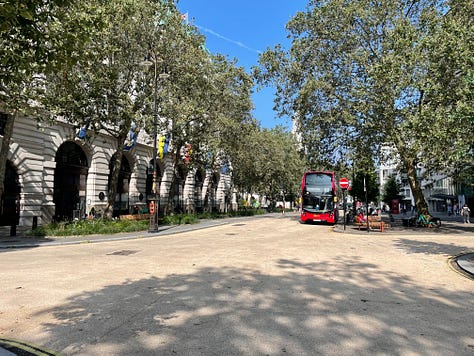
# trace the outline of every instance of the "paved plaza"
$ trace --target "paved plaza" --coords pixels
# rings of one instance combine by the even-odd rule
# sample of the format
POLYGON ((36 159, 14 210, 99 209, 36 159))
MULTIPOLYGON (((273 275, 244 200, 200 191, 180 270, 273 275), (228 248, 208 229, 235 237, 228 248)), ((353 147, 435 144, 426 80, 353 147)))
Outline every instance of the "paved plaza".
POLYGON ((296 214, 271 214, 261 217, 224 220, 193 227, 165 228, 154 237, 143 233, 118 235, 106 238, 68 239, 44 239, 43 244, 33 242, 20 248, 13 248, 17 240, 11 239, 12 247, 0 249, 0 339, 16 339, 32 345, 39 345, 64 355, 430 355, 472 355, 474 351, 474 281, 459 273, 450 263, 453 257, 474 251, 474 234, 469 229, 435 230, 393 230, 388 233, 347 231, 325 225, 301 225, 296 214))

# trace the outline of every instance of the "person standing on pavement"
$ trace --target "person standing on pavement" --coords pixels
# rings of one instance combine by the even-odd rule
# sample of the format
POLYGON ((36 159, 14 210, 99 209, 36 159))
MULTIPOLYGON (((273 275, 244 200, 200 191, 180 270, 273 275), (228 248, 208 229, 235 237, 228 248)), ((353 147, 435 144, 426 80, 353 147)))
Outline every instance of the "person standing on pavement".
POLYGON ((470 223, 470 210, 466 203, 461 210, 461 215, 463 216, 464 222, 465 223, 470 223))

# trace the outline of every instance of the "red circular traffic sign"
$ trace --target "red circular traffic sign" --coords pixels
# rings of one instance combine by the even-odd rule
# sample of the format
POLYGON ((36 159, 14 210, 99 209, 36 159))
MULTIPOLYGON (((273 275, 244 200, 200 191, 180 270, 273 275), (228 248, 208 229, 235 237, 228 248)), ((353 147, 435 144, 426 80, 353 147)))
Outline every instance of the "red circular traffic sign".
POLYGON ((339 183, 340 187, 343 189, 348 189, 349 185, 349 182, 347 178, 340 178, 339 183))

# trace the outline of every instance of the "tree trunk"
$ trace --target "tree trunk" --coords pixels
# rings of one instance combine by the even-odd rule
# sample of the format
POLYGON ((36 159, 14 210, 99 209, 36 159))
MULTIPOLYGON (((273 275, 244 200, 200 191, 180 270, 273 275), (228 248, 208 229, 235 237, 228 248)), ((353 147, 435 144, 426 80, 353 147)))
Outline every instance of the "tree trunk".
POLYGON ((111 177, 108 189, 107 200, 107 204, 105 208, 104 215, 105 219, 112 219, 113 215, 114 206, 117 189, 118 182, 121 166, 123 154, 123 145, 125 140, 125 136, 120 135, 117 139, 117 145, 118 147, 115 156, 114 164, 112 168, 111 177))
POLYGON ((2 205, 3 199, 2 199, 4 191, 4 182, 5 178, 6 164, 8 157, 10 143, 13 132, 14 123, 17 115, 16 112, 12 115, 8 114, 5 126, 0 155, 0 213, 3 209, 2 205))
POLYGON ((411 164, 405 164, 405 165, 410 186, 415 202, 415 206, 418 213, 426 215, 429 214, 429 209, 423 194, 421 186, 416 173, 416 166, 414 162, 411 162, 411 164))
POLYGON ((416 165, 416 153, 411 152, 404 144, 401 140, 399 136, 395 133, 394 138, 395 144, 404 168, 406 170, 409 183, 414 199, 417 212, 425 215, 429 215, 429 209, 423 194, 420 182, 417 176, 416 165))

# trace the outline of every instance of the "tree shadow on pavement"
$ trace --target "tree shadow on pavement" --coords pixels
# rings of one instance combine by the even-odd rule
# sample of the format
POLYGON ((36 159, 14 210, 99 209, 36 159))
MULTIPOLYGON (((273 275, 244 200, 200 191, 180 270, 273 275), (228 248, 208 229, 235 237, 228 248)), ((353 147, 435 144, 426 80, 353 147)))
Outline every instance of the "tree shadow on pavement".
POLYGON ((429 255, 445 255, 448 257, 453 257, 463 252, 472 252, 472 248, 453 243, 449 243, 449 236, 447 236, 447 243, 440 243, 427 240, 423 241, 413 239, 405 238, 401 238, 395 241, 395 246, 402 249, 408 253, 413 253, 429 255))
MULTIPOLYGON (((404 275, 383 271, 375 264, 367 263, 349 255, 338 255, 329 263, 279 259, 269 274, 255 269, 230 267, 217 269, 197 266, 194 273, 169 275, 164 278, 154 277, 152 267, 143 266, 144 274, 150 274, 149 278, 132 280, 75 296, 62 306, 40 313, 54 316, 55 322, 41 325, 49 334, 42 344, 65 354, 102 355, 241 355, 390 354, 468 354, 474 351, 473 326, 472 285, 464 292, 455 292, 445 289, 434 290, 425 288, 404 275)), ((423 247, 402 239, 399 244, 418 250, 423 247)), ((443 247, 433 246, 434 251, 443 247)))

